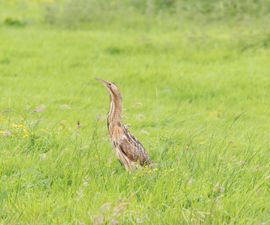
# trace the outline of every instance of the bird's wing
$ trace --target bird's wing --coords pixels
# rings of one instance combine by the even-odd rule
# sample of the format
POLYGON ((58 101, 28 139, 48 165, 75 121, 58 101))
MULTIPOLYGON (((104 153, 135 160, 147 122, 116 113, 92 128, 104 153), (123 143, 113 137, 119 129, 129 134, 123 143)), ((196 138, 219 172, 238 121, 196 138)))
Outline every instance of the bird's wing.
POLYGON ((151 164, 151 162, 142 144, 131 134, 130 133, 127 128, 123 126, 124 135, 119 145, 120 150, 132 161, 140 163, 141 166, 151 164))

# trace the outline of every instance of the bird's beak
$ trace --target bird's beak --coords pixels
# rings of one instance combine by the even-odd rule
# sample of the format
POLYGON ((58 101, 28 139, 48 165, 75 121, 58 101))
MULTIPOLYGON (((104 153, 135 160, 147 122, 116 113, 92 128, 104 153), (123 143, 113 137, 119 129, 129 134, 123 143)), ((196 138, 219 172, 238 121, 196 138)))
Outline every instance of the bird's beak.
POLYGON ((96 77, 95 79, 98 81, 106 87, 108 87, 106 86, 110 83, 102 79, 96 77))

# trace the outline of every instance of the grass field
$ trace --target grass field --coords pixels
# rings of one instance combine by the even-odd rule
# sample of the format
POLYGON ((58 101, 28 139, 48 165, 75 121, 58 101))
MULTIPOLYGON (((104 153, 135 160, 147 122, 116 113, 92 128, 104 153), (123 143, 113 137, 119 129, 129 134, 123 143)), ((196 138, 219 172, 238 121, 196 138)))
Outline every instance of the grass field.
MULTIPOLYGON (((87 29, 68 29, 42 24, 40 19, 35 23, 24 25, 8 23, 4 18, 19 10, 14 7, 1 9, 3 22, 0 26, 0 179, 0 224, 216 224, 270 224, 270 73, 270 35, 269 22, 247 21, 238 22, 226 21, 201 24, 195 23, 184 23, 180 26, 148 25, 132 27, 110 26, 97 26, 87 29), (124 121, 143 144, 158 167, 152 170, 144 169, 129 173, 122 168, 113 153, 108 138, 106 126, 106 115, 109 105, 109 99, 106 91, 93 77, 99 77, 115 82, 121 90, 124 103, 124 121), (79 120, 81 127, 76 126, 79 120)), ((41 18, 35 6, 29 9, 33 18, 41 18)))

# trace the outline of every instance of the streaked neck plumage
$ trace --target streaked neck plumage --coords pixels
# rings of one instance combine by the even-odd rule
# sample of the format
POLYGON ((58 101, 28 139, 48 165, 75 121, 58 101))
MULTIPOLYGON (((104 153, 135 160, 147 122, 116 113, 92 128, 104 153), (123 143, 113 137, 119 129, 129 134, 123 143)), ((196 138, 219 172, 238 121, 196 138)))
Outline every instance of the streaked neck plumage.
POLYGON ((107 119, 107 124, 110 135, 112 135, 113 131, 116 126, 120 126, 121 124, 122 105, 122 100, 120 95, 121 94, 117 95, 113 93, 110 93, 110 106, 107 119))

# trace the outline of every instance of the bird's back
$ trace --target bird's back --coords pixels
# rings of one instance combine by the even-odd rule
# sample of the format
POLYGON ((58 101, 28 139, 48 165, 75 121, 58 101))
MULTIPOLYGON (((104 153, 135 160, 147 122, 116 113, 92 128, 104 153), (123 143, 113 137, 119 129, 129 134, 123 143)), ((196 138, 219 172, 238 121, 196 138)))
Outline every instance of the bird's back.
POLYGON ((142 166, 146 166, 151 164, 151 161, 145 150, 143 146, 129 131, 125 126, 121 125, 119 125, 119 127, 115 129, 111 136, 111 139, 114 147, 116 151, 116 154, 121 163, 125 166, 126 169, 130 169, 138 166, 138 165, 142 166))

